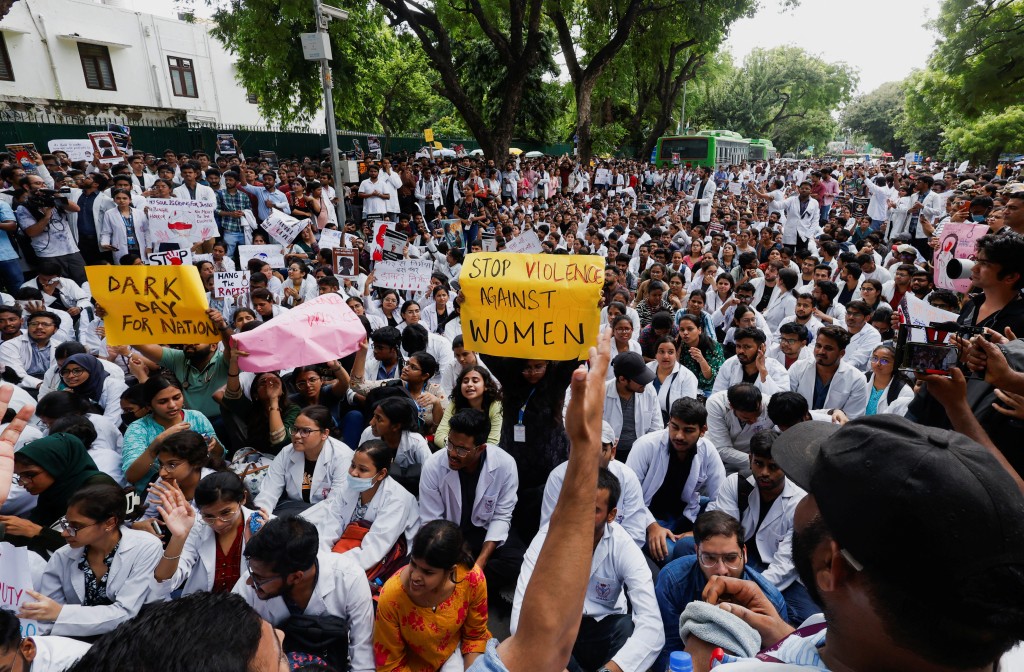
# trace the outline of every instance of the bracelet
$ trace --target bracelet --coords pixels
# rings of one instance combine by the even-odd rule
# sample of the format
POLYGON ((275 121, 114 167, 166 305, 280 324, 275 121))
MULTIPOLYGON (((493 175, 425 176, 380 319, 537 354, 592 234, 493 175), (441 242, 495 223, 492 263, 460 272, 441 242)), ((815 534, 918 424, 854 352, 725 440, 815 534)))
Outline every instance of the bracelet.
POLYGON ((181 556, 181 554, 171 557, 173 556, 167 556, 165 552, 162 556, 164 560, 173 561, 179 559, 181 556))
POLYGON ((226 374, 230 377, 236 377, 240 375, 240 373, 238 372, 230 372, 230 371, 226 374))

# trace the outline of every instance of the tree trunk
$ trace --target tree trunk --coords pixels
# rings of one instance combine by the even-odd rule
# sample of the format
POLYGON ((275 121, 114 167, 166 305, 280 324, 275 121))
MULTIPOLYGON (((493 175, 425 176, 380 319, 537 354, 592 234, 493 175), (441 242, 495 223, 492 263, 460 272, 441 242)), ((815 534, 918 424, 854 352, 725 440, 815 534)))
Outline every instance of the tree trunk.
POLYGON ((585 79, 577 88, 577 134, 578 138, 577 147, 579 163, 584 166, 589 164, 593 151, 593 143, 591 135, 592 121, 592 113, 591 106, 593 89, 597 80, 591 79, 585 79))

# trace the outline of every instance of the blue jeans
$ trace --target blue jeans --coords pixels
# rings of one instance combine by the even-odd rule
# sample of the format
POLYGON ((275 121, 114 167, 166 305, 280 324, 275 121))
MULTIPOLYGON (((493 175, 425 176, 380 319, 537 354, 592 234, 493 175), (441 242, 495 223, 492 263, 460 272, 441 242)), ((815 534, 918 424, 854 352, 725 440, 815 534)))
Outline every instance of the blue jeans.
POLYGON ((832 206, 830 205, 820 205, 819 223, 823 225, 827 223, 832 206))
POLYGON ((11 260, 0 261, 0 279, 8 293, 13 295, 19 290, 24 282, 24 277, 18 258, 11 260))
POLYGON ((243 232, 222 232, 222 237, 227 246, 226 257, 234 259, 235 255, 238 246, 245 244, 245 237, 243 232))

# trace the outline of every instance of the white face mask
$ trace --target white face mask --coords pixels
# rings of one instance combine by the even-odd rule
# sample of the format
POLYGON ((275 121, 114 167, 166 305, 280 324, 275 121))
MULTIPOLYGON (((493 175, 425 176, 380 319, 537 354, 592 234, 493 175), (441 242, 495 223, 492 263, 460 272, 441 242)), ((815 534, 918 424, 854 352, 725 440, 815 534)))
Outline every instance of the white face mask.
POLYGON ((355 477, 350 474, 346 474, 347 487, 355 492, 360 493, 364 492, 370 489, 374 486, 374 479, 376 474, 373 476, 365 478, 355 477))

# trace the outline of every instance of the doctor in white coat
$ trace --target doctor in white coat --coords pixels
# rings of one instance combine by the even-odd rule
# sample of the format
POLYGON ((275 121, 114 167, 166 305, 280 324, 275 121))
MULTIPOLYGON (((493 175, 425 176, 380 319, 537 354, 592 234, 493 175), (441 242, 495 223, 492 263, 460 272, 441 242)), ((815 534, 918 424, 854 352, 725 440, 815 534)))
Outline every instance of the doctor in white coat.
POLYGON ((750 475, 749 460, 749 446, 752 437, 762 430, 771 428, 775 425, 768 416, 767 410, 771 395, 762 392, 751 383, 739 383, 727 389, 711 395, 706 401, 708 430, 707 437, 717 450, 728 473, 739 473, 745 477, 750 475))
POLYGON ((711 168, 702 165, 699 169, 699 179, 691 186, 690 194, 686 196, 686 201, 692 204, 693 210, 692 222, 695 226, 709 223, 711 218, 713 200, 716 189, 716 183, 711 177, 711 168))
POLYGON ((774 264, 779 262, 770 262, 765 278, 757 278, 751 281, 755 288, 755 295, 751 305, 759 306, 765 290, 765 280, 776 274, 777 279, 767 304, 762 314, 770 329, 769 337, 777 332, 779 326, 784 319, 795 314, 797 298, 793 290, 801 278, 797 272, 790 268, 774 269, 774 264))
POLYGON ((768 346, 766 333, 757 328, 743 327, 735 330, 734 335, 736 354, 725 361, 720 368, 713 385, 712 394, 724 391, 736 384, 744 381, 745 377, 753 376, 753 384, 768 395, 789 389, 789 375, 784 365, 775 360, 766 356, 768 346))
POLYGON ((22 637, 22 625, 17 617, 11 610, 0 610, 0 636, 5 637, 0 642, 0 659, 11 662, 5 669, 13 670, 31 670, 31 672, 63 672, 69 668, 88 652, 90 645, 84 642, 66 637, 33 635, 22 637), (21 666, 17 665, 20 658, 21 666))
POLYGON ((817 201, 810 197, 811 187, 810 182, 802 182, 799 187, 799 194, 788 198, 783 203, 784 220, 783 239, 783 244, 798 249, 808 246, 813 239, 818 228, 819 216, 819 206, 817 201))
POLYGON ((679 363, 677 343, 670 335, 658 339, 656 343, 655 360, 648 362, 647 366, 655 375, 656 379, 661 378, 660 386, 657 390, 658 405, 663 421, 667 421, 671 405, 676 399, 685 398, 696 398, 698 393, 698 382, 696 376, 690 371, 679 363))
POLYGON ((828 409, 840 409, 850 420, 862 416, 865 412, 869 395, 868 384, 863 373, 842 360, 850 337, 846 330, 832 325, 819 329, 814 346, 814 360, 797 361, 789 370, 790 389, 804 396, 811 410, 828 409), (818 382, 827 380, 823 385, 818 382))
POLYGON ((864 301, 851 301, 846 307, 846 315, 845 319, 847 330, 851 335, 850 343, 846 347, 843 361, 862 372, 870 371, 870 357, 872 352, 882 341, 881 336, 877 329, 867 321, 872 311, 864 301))

